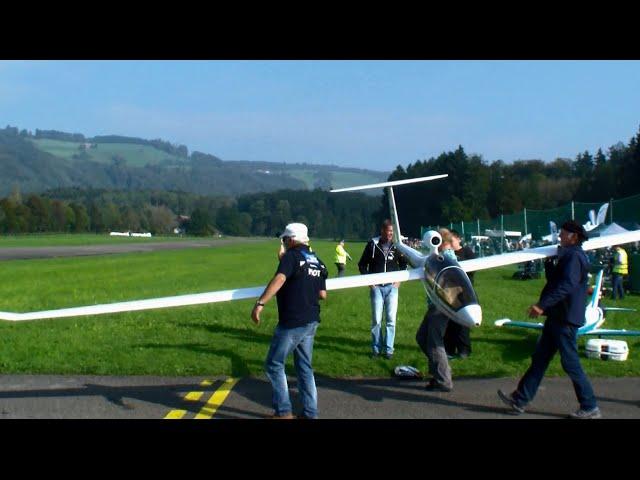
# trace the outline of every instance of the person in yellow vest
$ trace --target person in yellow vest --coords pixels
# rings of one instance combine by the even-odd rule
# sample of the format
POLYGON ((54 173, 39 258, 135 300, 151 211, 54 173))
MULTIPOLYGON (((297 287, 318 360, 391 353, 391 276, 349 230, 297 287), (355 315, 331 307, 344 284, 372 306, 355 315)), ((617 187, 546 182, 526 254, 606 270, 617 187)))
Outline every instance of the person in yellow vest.
POLYGON ((344 240, 341 240, 336 247, 335 252, 334 263, 336 264, 338 271, 338 278, 344 275, 347 258, 352 261, 352 259, 348 252, 344 248, 344 240))
POLYGON ((612 272, 612 298, 615 299, 618 294, 620 299, 624 299, 624 293, 623 280, 625 275, 628 275, 628 259, 627 252, 619 245, 614 247, 613 265, 612 272))

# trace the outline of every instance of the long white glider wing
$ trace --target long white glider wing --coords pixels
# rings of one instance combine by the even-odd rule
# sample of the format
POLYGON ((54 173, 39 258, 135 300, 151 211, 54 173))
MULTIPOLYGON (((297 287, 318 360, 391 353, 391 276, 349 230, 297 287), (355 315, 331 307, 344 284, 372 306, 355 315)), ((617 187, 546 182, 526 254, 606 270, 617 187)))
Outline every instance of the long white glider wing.
MULTIPOLYGON (((475 259, 460 261, 459 264, 465 272, 469 272, 535 260, 557 255, 557 245, 540 247, 475 259)), ((640 241, 640 230, 637 230, 618 234, 599 237, 584 242, 582 246, 584 250, 591 250, 614 245, 630 243, 640 241)))
MULTIPOLYGON (((25 313, 0 312, 0 320, 13 321, 22 321, 61 318, 114 313, 204 304, 245 299, 258 298, 264 290, 265 286, 248 288, 165 297, 134 301, 113 303, 25 313)), ((423 274, 420 268, 416 269, 367 275, 359 275, 330 279, 326 282, 327 290, 336 290, 385 283, 401 282, 420 279, 423 274)))

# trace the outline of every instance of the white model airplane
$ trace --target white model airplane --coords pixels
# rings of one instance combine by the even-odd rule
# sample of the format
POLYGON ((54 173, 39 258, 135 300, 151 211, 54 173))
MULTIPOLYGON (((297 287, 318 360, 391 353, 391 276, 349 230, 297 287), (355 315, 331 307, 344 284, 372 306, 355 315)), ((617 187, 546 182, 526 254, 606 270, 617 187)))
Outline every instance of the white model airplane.
MULTIPOLYGON (((622 329, 618 330, 614 329, 600 329, 605 320, 604 312, 608 310, 613 311, 633 311, 633 309, 626 309, 614 307, 609 308, 599 306, 599 297, 600 299, 603 280, 603 270, 600 270, 597 275, 591 299, 585 308, 585 324, 578 329, 577 335, 612 336, 640 336, 640 331, 634 331, 622 329)), ((537 323, 513 321, 509 319, 501 319, 494 322, 497 327, 514 327, 534 329, 543 329, 544 323, 537 323)))
POLYGON ((598 226, 604 223, 609 203, 604 203, 600 208, 598 212, 597 217, 594 210, 590 210, 588 215, 589 219, 586 224, 583 225, 583 227, 587 232, 592 230, 598 226))
MULTIPOLYGON (((407 258, 412 268, 407 270, 327 279, 327 290, 334 290, 422 279, 426 291, 436 307, 454 321, 469 327, 481 326, 482 312, 475 292, 467 276, 467 272, 520 263, 557 255, 557 246, 553 245, 458 262, 438 254, 438 248, 442 240, 437 232, 428 230, 423 237, 422 244, 431 251, 426 255, 402 243, 392 187, 407 184, 439 179, 448 175, 433 176, 387 182, 337 190, 332 192, 349 191, 383 187, 389 189, 389 203, 397 247, 407 258)), ((24 313, 0 312, 0 320, 23 321, 94 315, 202 304, 256 298, 264 292, 264 286, 149 299, 24 313)), ((586 250, 640 241, 640 230, 597 238, 584 243, 582 247, 586 250)))
POLYGON ((550 220, 549 224, 550 234, 542 237, 542 241, 548 242, 552 244, 557 244, 558 242, 558 233, 556 223, 550 220))

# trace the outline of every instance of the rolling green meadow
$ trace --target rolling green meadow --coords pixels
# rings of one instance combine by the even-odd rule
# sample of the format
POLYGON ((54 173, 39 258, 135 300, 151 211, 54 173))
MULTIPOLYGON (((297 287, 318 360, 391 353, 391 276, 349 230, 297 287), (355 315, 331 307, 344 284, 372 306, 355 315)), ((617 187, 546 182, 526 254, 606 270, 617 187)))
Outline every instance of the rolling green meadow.
MULTIPOLYGON (((264 308, 262 325, 255 326, 250 319, 253 300, 105 315, 24 322, 0 322, 0 374, 84 374, 107 375, 206 375, 261 376, 272 332, 277 322, 277 307, 274 299, 264 308)), ((86 257, 6 261, 0 262, 0 311, 25 312, 266 285, 276 269, 278 242, 275 238, 264 241, 206 248, 86 257)), ((370 359, 370 310, 367 287, 328 292, 328 299, 322 303, 322 321, 315 341, 314 366, 317 375, 336 377, 389 377, 396 365, 412 365, 424 371, 426 360, 413 339, 425 312, 425 294, 421 282, 411 281, 401 286, 396 335, 396 354, 392 360, 370 359)), ((522 375, 528 366, 537 336, 535 331, 497 328, 492 323, 499 318, 525 319, 526 307, 536 300, 545 280, 520 281, 511 279, 515 266, 477 272, 475 283, 484 314, 483 325, 472 331, 473 353, 469 359, 450 361, 454 377, 466 376, 487 377, 522 375)), ((626 337, 631 352, 626 363, 581 358, 587 373, 593 376, 640 376, 640 339, 626 337)), ((640 329, 639 313, 611 312, 605 327, 640 329)), ((332 276, 337 273, 333 260, 334 241, 312 241, 312 247, 326 263, 332 276)), ((347 263, 347 275, 358 274, 356 264, 365 243, 348 243, 345 247, 355 261, 347 263)), ((640 296, 629 295, 624 300, 605 304, 640 308, 640 296)), ((548 370, 548 375, 564 375, 556 357, 548 370)), ((62 240, 51 237, 49 245, 62 240)), ((582 337, 578 343, 583 348, 586 340, 582 337)), ((291 358, 287 368, 293 372, 291 358)))
MULTIPOLYGON (((101 163, 111 164, 113 155, 119 155, 127 160, 128 164, 131 166, 141 167, 148 164, 154 165, 169 161, 177 164, 184 163, 184 159, 147 145, 132 144, 124 143, 110 143, 106 144, 98 144, 98 148, 86 150, 92 160, 101 163)), ((63 158, 66 160, 71 160, 73 156, 81 152, 79 148, 80 143, 74 142, 50 139, 34 139, 32 141, 38 148, 55 156, 63 158)))

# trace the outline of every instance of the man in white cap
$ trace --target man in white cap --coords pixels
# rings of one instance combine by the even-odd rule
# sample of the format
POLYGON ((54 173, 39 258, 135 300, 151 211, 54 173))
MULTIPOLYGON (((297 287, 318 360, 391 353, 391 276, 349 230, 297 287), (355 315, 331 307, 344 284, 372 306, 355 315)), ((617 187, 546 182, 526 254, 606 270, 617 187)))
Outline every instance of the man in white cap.
POLYGON ((274 332, 265 364, 266 373, 273 386, 272 400, 274 411, 273 418, 288 419, 294 418, 290 399, 285 371, 285 361, 289 354, 293 352, 299 392, 303 406, 301 418, 317 418, 317 393, 312 366, 312 358, 314 337, 320 320, 320 310, 319 299, 326 299, 326 286, 325 281, 328 275, 325 264, 310 250, 307 226, 301 223, 291 223, 286 226, 285 230, 280 237, 285 250, 280 259, 277 271, 254 306, 250 317, 256 324, 260 324, 260 315, 266 303, 275 295, 277 299, 279 321, 274 332))

